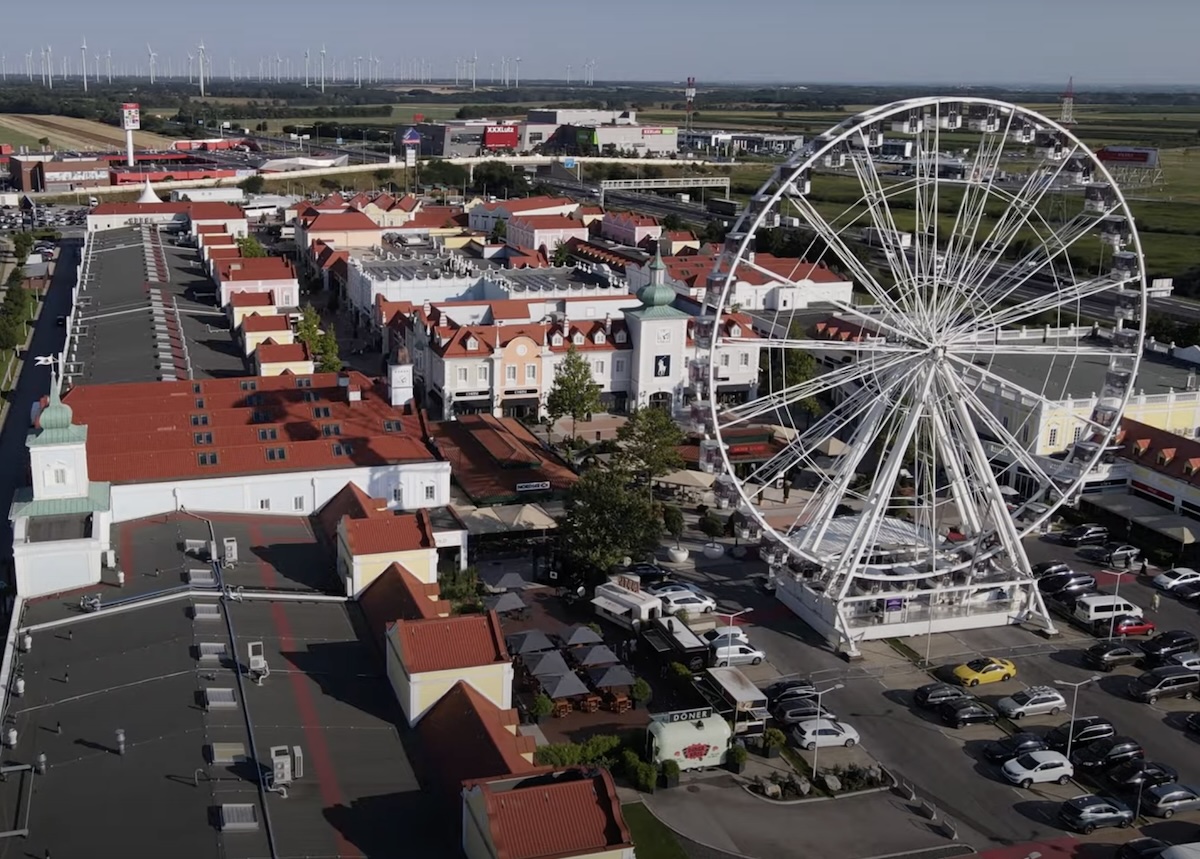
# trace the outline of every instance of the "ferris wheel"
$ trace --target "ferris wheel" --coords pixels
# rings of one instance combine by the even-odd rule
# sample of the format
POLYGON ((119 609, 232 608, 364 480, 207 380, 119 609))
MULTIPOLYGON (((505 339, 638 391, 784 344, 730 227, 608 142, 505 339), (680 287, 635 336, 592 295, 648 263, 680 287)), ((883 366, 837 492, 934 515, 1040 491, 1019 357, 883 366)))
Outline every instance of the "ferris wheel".
POLYGON ((753 316, 754 333, 736 325, 715 325, 709 357, 709 422, 728 493, 805 575, 806 588, 826 599, 870 601, 871 597, 949 592, 952 602, 971 603, 985 586, 1024 603, 1025 614, 1045 614, 1021 541, 1079 493, 1089 471, 1105 456, 1136 378, 1144 334, 1146 284, 1141 246, 1126 201, 1102 163, 1070 130, 1024 107, 988 99, 929 97, 898 102, 857 114, 815 138, 773 173, 729 234, 707 299, 714 308, 753 316), (758 384, 744 400, 720 395, 720 371, 749 347, 763 354, 758 384), (747 426, 782 426, 781 441, 767 461, 739 462, 731 452, 747 426), (823 303, 806 308, 806 294, 823 303))

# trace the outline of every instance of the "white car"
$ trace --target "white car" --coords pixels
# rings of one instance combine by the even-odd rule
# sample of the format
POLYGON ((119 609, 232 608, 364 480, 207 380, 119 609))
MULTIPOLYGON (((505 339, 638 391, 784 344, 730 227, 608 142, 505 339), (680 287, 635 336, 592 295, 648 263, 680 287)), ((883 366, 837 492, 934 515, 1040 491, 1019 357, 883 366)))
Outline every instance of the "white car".
POLYGON ((702 591, 696 586, 688 583, 673 582, 669 582, 646 588, 646 591, 653 596, 664 596, 668 594, 683 593, 691 593, 699 595, 703 595, 702 591))
POLYGON ((716 608, 716 601, 710 597, 685 591, 660 595, 659 599, 663 602, 663 610, 665 614, 672 615, 685 610, 690 614, 712 613, 716 608))
POLYGON ((1153 578, 1153 585, 1161 590, 1170 591, 1184 584, 1200 581, 1200 572, 1188 567, 1176 567, 1165 571, 1153 578))
POLYGON ((833 719, 814 719, 797 724, 792 731, 792 738, 797 746, 806 750, 812 750, 818 747, 841 746, 850 748, 859 742, 859 733, 850 726, 833 719))
POLYGON ((1200 652, 1192 651, 1184 653, 1174 654, 1168 658, 1167 663, 1174 665, 1179 665, 1191 671, 1200 673, 1200 652))
POLYGON ((1042 750, 1025 753, 1005 763, 1002 768, 1002 773, 1007 780, 1023 788, 1027 788, 1034 784, 1054 782, 1065 786, 1070 781, 1074 773, 1073 766, 1063 753, 1049 750, 1042 750))
POLYGON ((726 643, 738 643, 749 644, 749 638, 742 627, 731 625, 715 628, 704 632, 701 638, 711 646, 721 646, 726 643))
POLYGON ((1043 686, 1034 686, 997 701, 997 710, 1007 718, 1018 719, 1024 716, 1045 714, 1056 715, 1068 707, 1065 699, 1059 691, 1051 687, 1043 686))
POLYGON ((718 646, 712 648, 714 663, 719 667, 745 664, 758 665, 767 658, 764 652, 745 644, 732 644, 727 646, 718 646))

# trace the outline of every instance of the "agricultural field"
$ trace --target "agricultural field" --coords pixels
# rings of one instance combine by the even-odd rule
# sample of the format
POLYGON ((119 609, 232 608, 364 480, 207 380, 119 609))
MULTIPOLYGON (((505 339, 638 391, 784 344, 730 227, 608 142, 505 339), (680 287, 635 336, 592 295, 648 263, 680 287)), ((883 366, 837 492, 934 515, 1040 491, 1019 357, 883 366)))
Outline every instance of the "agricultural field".
MULTIPOLYGON (((403 104, 393 106, 391 116, 370 116, 364 117, 348 116, 340 119, 347 125, 368 126, 387 126, 411 124, 414 114, 422 114, 426 120, 439 121, 454 118, 462 105, 454 104, 403 104)), ((285 117, 240 120, 236 123, 244 123, 248 127, 252 127, 259 122, 266 122, 270 131, 277 132, 285 125, 303 125, 318 121, 337 123, 338 118, 315 120, 310 117, 285 117)), ((512 106, 497 104, 488 108, 494 107, 494 114, 489 114, 489 118, 503 119, 508 118, 524 118, 524 108, 532 105, 526 104, 512 106)))
MULTIPOLYGON (((26 138, 25 145, 29 145, 29 138, 33 141, 33 147, 37 149, 37 140, 44 137, 49 138, 51 147, 62 149, 78 150, 111 149, 124 147, 125 133, 116 127, 93 121, 61 116, 47 116, 16 114, 0 114, 0 141, 5 140, 4 135, 11 134, 26 138)), ((144 132, 134 132, 135 145, 141 148, 160 149, 172 142, 170 138, 144 132)))

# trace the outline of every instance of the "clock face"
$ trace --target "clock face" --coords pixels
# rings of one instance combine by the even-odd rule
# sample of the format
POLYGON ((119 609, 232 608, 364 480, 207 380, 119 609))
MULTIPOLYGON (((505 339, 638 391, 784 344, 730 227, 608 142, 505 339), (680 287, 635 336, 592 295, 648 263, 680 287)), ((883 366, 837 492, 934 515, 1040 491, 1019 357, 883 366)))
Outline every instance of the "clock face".
POLYGON ((670 342, 671 338, 671 333, 670 329, 663 328, 657 330, 657 343, 662 344, 666 344, 670 342))

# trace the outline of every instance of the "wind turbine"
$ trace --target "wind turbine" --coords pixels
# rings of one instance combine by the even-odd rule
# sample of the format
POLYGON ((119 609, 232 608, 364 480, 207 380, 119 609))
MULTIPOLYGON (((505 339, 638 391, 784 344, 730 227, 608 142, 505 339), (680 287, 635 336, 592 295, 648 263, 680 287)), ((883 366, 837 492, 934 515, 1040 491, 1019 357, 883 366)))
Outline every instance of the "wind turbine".
POLYGON ((320 88, 323 95, 325 92, 325 69, 326 49, 323 43, 320 53, 320 88))
POLYGON ((7 81, 7 58, 6 54, 0 54, 0 79, 7 81))
POLYGON ((88 89, 87 62, 87 49, 86 36, 84 36, 82 41, 81 50, 81 73, 84 93, 87 93, 88 89))
MULTIPOLYGON (((153 85, 155 81, 156 61, 157 54, 152 49, 149 43, 147 44, 150 84, 153 85)), ((189 73, 190 71, 190 64, 189 66, 189 73)))
POLYGON ((111 84, 112 82, 112 54, 111 49, 108 49, 107 54, 106 62, 107 66, 107 73, 108 83, 111 84))
POLYGON ((205 74, 206 49, 202 39, 198 47, 198 74, 200 98, 204 98, 205 94, 204 86, 205 74))
POLYGON ((188 65, 188 81, 189 85, 194 82, 193 71, 194 55, 188 51, 187 55, 188 65))
POLYGON ((305 88, 309 88, 310 84, 309 81, 310 59, 310 54, 308 49, 306 48, 304 53, 305 67, 305 88))
POLYGON ((48 88, 53 89, 53 74, 52 51, 51 46, 46 46, 45 53, 45 62, 47 73, 47 77, 46 77, 48 88))
POLYGON ((32 59, 33 51, 27 51, 25 56, 27 76, 32 84, 33 78, 33 68, 32 59))
POLYGON ((476 79, 477 61, 478 59, 477 54, 473 53, 471 64, 471 79, 472 91, 476 91, 476 79))
POLYGON ((514 59, 515 69, 514 87, 519 89, 519 76, 521 57, 518 56, 514 59))

